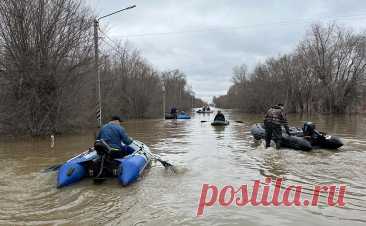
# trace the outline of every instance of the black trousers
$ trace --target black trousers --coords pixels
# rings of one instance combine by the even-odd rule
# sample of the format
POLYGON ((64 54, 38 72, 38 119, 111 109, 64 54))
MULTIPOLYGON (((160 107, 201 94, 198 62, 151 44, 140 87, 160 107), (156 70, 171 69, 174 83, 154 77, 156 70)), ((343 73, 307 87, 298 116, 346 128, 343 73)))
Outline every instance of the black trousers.
POLYGON ((270 147, 270 143, 272 139, 274 140, 276 144, 276 148, 279 149, 281 145, 282 135, 282 129, 281 125, 275 124, 271 122, 266 122, 264 123, 265 131, 265 136, 266 148, 269 147, 270 147))

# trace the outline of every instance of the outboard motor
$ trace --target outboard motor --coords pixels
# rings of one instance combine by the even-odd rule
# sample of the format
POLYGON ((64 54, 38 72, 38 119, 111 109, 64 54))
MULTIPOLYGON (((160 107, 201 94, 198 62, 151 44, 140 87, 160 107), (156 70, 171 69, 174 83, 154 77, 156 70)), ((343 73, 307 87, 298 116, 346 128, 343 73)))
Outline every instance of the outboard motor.
POLYGON ((94 143, 94 148, 99 156, 100 156, 100 159, 94 163, 93 169, 93 173, 91 174, 95 175, 94 182, 99 183, 98 181, 102 181, 104 180, 103 176, 108 175, 115 175, 115 177, 118 173, 117 171, 119 167, 119 162, 114 161, 115 156, 116 152, 117 154, 122 153, 117 149, 115 150, 102 139, 100 140, 96 140, 95 145, 94 143))
POLYGON ((305 122, 303 128, 303 132, 304 136, 312 136, 312 135, 314 132, 316 127, 314 126, 316 125, 311 122, 305 122))

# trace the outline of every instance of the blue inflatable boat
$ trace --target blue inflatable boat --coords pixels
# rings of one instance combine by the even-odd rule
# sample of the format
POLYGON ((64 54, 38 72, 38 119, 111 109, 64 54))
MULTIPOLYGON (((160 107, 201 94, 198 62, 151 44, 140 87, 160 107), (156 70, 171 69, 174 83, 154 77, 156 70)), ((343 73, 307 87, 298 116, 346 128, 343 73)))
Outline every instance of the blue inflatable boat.
POLYGON ((186 113, 180 113, 177 115, 177 119, 191 119, 191 117, 186 113))
POLYGON ((117 177, 120 183, 124 186, 126 186, 136 181, 151 161, 152 155, 148 146, 141 142, 135 140, 132 144, 126 147, 130 149, 131 154, 121 158, 111 158, 107 155, 101 154, 96 145, 91 149, 80 154, 67 161, 59 168, 57 180, 57 187, 60 188, 77 182, 87 177, 101 178, 104 177, 117 177))

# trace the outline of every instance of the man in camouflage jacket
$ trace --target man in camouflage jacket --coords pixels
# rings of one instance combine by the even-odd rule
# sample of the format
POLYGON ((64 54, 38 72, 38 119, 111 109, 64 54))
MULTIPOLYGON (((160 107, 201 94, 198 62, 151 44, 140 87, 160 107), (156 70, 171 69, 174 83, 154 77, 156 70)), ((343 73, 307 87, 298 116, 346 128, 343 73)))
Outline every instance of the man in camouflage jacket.
POLYGON ((288 121, 285 113, 283 104, 279 104, 270 108, 267 112, 264 120, 265 134, 266 148, 270 147, 270 142, 272 137, 276 144, 276 148, 279 149, 281 145, 282 135, 282 127, 283 125, 287 133, 290 137, 290 133, 288 125, 288 121))

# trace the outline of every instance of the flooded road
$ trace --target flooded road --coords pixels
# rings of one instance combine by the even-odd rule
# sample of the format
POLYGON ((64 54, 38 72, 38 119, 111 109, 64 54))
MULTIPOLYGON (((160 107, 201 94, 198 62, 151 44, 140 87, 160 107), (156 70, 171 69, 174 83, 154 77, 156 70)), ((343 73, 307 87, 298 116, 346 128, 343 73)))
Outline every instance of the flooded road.
MULTIPOLYGON (((100 185, 94 185, 92 180, 86 179, 72 186, 56 190, 56 172, 41 172, 44 168, 64 161, 90 147, 93 142, 93 133, 76 136, 56 136, 55 148, 50 149, 50 139, 0 141, 0 225, 211 225, 323 225, 366 225, 366 219, 366 132, 366 116, 316 116, 310 117, 319 130, 341 137, 345 145, 337 151, 315 150, 309 153, 287 149, 276 150, 272 148, 264 149, 262 145, 256 146, 250 134, 250 128, 252 124, 262 120, 262 115, 248 115, 224 109, 224 113, 231 123, 225 127, 212 127, 209 122, 201 123, 200 120, 211 121, 215 114, 192 114, 192 120, 151 120, 131 121, 123 123, 130 136, 149 145, 154 153, 159 154, 162 158, 178 166, 178 174, 172 174, 157 163, 147 170, 139 181, 127 187, 122 187, 113 178, 100 185), (264 180, 265 177, 284 178, 284 186, 301 184, 310 198, 311 190, 315 185, 342 184, 348 185, 345 197, 346 204, 343 208, 327 206, 324 199, 320 200, 320 205, 313 207, 236 206, 226 207, 216 205, 205 208, 203 216, 195 217, 203 183, 214 184, 218 187, 231 185, 237 188, 244 184, 252 185, 254 180, 264 180), (239 119, 244 123, 234 123, 239 119)), ((290 125, 300 126, 309 118, 298 116, 289 116, 290 125)))

